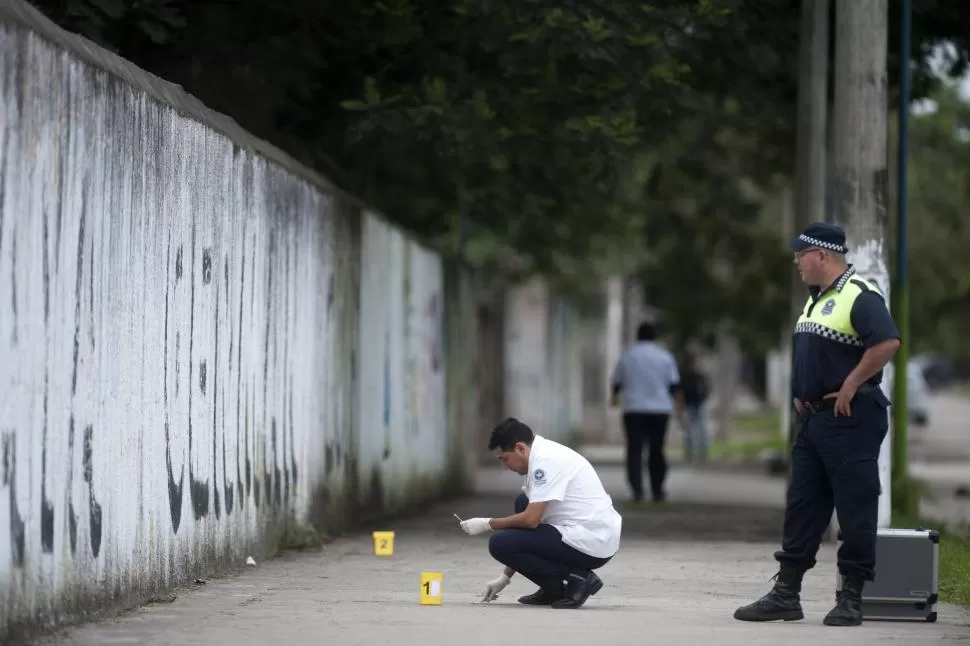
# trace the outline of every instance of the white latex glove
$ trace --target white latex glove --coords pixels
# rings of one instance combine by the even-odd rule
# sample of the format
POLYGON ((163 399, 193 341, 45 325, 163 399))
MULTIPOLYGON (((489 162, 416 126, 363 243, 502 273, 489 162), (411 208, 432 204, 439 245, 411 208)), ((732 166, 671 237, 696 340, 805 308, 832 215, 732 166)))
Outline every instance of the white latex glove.
POLYGON ((475 517, 465 520, 460 523, 461 528, 469 535, 476 535, 493 530, 489 524, 490 518, 475 517))
POLYGON ((503 573, 500 577, 487 583, 483 593, 482 602, 489 602, 497 598, 502 590, 510 584, 510 578, 503 573))

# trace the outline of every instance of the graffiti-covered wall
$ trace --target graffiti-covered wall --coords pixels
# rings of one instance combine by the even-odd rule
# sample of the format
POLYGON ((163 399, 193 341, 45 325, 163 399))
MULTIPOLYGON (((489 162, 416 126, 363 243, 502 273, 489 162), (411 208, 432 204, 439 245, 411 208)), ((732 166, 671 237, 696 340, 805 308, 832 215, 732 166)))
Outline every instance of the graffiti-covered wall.
POLYGON ((505 384, 504 400, 508 413, 525 421, 538 433, 557 441, 572 442, 582 425, 582 375, 580 330, 574 310, 540 280, 533 280, 507 291, 504 310, 505 384))
POLYGON ((363 222, 360 314, 358 339, 360 372, 358 387, 359 424, 369 432, 357 435, 356 453, 366 489, 364 497, 383 507, 409 493, 401 488, 382 488, 382 479, 398 482, 409 479, 419 488, 428 476, 432 479, 445 468, 448 428, 445 402, 444 285, 442 264, 439 257, 406 238, 400 231, 369 215, 363 222))
POLYGON ((474 303, 467 277, 274 150, 167 84, 59 30, 21 3, 3 0, 0 4, 0 516, 0 636, 17 624, 57 622, 113 601, 126 602, 271 549, 285 523, 312 521, 323 529, 344 524, 353 514, 392 510, 440 493, 468 461, 474 404, 474 303))

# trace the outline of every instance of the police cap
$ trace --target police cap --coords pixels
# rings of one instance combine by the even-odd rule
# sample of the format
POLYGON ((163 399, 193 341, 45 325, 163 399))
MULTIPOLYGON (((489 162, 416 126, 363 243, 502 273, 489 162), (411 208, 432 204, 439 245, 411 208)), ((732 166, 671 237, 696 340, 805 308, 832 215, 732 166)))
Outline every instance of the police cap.
POLYGON ((814 247, 825 249, 844 254, 848 252, 845 233, 843 229, 836 225, 822 222, 809 224, 800 235, 792 240, 790 246, 795 252, 814 247))

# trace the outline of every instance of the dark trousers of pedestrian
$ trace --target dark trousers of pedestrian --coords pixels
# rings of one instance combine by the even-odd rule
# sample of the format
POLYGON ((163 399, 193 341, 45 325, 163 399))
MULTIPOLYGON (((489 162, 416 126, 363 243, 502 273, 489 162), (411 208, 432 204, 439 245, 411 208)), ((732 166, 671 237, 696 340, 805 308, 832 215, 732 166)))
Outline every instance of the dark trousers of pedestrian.
MULTIPOLYGON (((497 561, 519 573, 547 592, 559 594, 562 590, 564 582, 572 575, 582 578, 588 577, 590 571, 597 569, 609 562, 611 558, 599 558, 588 555, 564 543, 560 533, 555 527, 542 523, 533 529, 508 529, 496 531, 489 539, 489 552, 497 561)), ((514 507, 516 514, 524 511, 530 502, 525 494, 520 494, 515 501, 514 507)))
POLYGON ((652 497, 656 502, 665 499, 664 485, 668 469, 668 465, 665 454, 665 443, 669 418, 669 414, 627 412, 623 417, 627 446, 626 460, 628 481, 635 500, 640 500, 644 498, 643 475, 643 449, 645 444, 648 451, 647 467, 649 475, 652 497))
POLYGON ((888 430, 888 412, 884 399, 869 394, 856 397, 851 404, 851 416, 835 415, 831 407, 808 415, 801 424, 792 449, 792 474, 787 496, 782 550, 775 554, 776 560, 803 572, 814 567, 819 546, 835 509, 843 540, 837 555, 839 573, 845 576, 857 576, 868 582, 874 578, 878 515, 878 499, 881 492, 878 464, 880 448, 888 430))

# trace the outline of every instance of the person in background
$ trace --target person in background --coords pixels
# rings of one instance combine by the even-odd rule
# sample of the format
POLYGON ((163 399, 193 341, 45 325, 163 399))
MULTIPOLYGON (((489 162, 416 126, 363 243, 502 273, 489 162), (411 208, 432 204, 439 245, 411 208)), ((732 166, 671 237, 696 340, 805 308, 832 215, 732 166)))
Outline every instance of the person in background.
POLYGON ((685 418, 681 417, 684 434, 684 455, 686 461, 704 463, 708 457, 709 440, 707 422, 707 408, 706 404, 709 394, 709 382, 700 365, 699 358, 691 352, 687 357, 684 369, 681 374, 681 387, 683 395, 685 418))
POLYGON ((615 407, 622 392, 623 420, 627 442, 627 474, 634 501, 639 503, 644 497, 642 478, 642 454, 644 443, 649 448, 648 467, 653 501, 660 502, 666 498, 664 487, 668 466, 664 451, 668 424, 671 414, 681 415, 683 407, 679 373, 676 361, 670 352, 656 342, 656 331, 653 323, 643 322, 638 327, 636 342, 624 352, 614 369, 611 382, 612 390, 612 403, 615 407))

